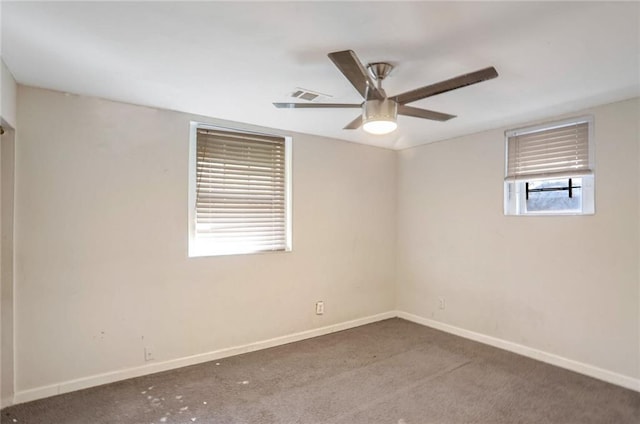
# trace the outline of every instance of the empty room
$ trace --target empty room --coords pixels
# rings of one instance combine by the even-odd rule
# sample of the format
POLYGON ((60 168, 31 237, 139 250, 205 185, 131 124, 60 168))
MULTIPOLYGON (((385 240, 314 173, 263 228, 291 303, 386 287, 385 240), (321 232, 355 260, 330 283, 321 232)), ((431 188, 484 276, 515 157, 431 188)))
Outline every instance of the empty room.
POLYGON ((640 2, 391 2, 370 1, 230 2, 1 1, 0 6, 0 424, 67 424, 293 424, 640 423, 640 2))

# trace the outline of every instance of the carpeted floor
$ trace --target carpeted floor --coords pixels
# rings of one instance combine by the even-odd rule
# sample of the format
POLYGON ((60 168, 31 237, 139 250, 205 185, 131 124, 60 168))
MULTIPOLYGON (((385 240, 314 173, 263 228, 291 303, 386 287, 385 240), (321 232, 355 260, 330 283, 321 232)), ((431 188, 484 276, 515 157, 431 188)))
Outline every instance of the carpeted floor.
POLYGON ((399 319, 393 319, 300 342, 203 364, 120 382, 11 407, 2 411, 1 424, 86 424, 239 423, 416 424, 439 423, 564 423, 640 424, 640 394, 578 374, 399 319))

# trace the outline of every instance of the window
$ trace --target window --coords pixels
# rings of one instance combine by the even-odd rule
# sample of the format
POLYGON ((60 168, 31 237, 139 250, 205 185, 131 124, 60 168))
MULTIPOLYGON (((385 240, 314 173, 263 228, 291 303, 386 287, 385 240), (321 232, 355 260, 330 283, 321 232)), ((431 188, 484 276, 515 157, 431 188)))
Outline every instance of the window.
POLYGON ((290 175, 291 153, 291 139, 286 137, 248 132, 191 123, 190 170, 190 221, 189 256, 206 256, 291 250, 291 184, 290 175))
POLYGON ((588 116, 506 132, 506 158, 504 192, 504 209, 506 215, 578 215, 594 213, 594 175, 593 118, 588 116))

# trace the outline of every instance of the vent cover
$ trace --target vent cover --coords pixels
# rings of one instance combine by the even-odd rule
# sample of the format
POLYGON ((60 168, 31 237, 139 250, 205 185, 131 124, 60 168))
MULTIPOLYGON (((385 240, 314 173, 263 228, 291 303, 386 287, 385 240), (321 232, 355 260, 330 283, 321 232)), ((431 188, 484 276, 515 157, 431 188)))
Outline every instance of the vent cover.
POLYGON ((292 97, 312 102, 330 98, 331 96, 299 87, 295 87, 297 88, 291 93, 291 97, 292 97))

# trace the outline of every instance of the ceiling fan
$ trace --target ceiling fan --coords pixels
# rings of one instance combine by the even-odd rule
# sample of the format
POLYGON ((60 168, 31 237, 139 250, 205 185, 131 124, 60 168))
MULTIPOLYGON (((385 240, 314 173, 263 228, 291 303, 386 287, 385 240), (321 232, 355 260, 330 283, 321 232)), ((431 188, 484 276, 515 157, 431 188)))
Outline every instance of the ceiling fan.
POLYGON ((272 103, 278 108, 362 108, 362 114, 344 127, 344 129, 357 129, 362 125, 364 130, 373 134, 388 134, 397 128, 397 114, 439 121, 446 121, 456 116, 449 114, 408 106, 408 103, 477 83, 497 77, 498 73, 494 67, 489 67, 397 95, 388 97, 382 86, 382 82, 389 74, 393 68, 391 64, 384 62, 371 63, 367 65, 368 72, 352 50, 332 52, 328 56, 364 99, 361 104, 337 103, 272 103))

